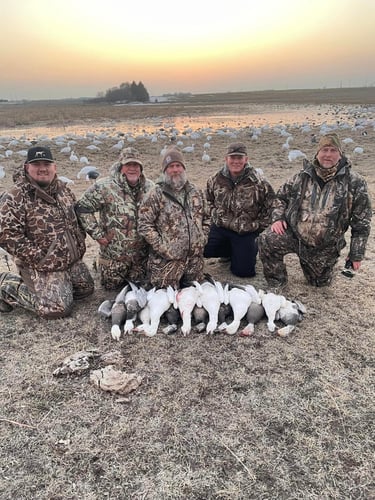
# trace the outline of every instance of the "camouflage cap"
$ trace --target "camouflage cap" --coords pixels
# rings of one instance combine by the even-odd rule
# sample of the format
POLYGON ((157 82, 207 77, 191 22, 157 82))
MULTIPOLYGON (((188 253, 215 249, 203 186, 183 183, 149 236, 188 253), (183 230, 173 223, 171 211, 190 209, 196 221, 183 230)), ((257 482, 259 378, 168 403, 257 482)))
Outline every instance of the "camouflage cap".
POLYGON ((120 153, 119 160, 119 164, 122 166, 132 162, 138 163, 143 169, 143 164, 140 158, 140 154, 139 154, 138 150, 132 147, 130 147, 125 149, 120 153))
POLYGON ((335 133, 329 133, 325 135, 324 135, 320 138, 318 148, 318 152, 324 147, 329 146, 334 147, 339 150, 340 154, 342 152, 342 148, 340 140, 337 134, 335 133))
POLYGON ((164 172, 168 166, 170 164, 174 162, 179 162, 186 169, 185 165, 185 161, 181 151, 176 147, 171 147, 167 149, 162 158, 162 171, 164 172))
POLYGON ((241 142, 237 142, 239 143, 231 143, 227 148, 226 156, 230 156, 239 155, 243 156, 247 156, 247 149, 245 144, 241 142))

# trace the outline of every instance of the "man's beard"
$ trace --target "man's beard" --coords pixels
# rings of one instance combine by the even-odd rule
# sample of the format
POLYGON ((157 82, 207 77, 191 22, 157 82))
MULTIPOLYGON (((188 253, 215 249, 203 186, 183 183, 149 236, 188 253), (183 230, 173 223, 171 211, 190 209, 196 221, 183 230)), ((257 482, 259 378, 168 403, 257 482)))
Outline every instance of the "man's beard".
POLYGON ((164 179, 165 183, 171 187, 172 189, 177 191, 181 190, 184 186, 187 180, 186 172, 185 171, 181 173, 173 176, 171 176, 165 172, 164 175, 164 179))
POLYGON ((50 181, 36 181, 36 184, 40 187, 44 189, 48 187, 51 183, 50 181))

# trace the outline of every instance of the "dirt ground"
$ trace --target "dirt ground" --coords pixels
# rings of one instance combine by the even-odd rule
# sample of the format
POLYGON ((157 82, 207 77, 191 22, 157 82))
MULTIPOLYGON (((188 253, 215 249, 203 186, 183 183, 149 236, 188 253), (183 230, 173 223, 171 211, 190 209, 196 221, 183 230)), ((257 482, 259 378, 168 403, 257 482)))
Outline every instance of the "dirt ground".
MULTIPOLYGON (((345 256, 344 249, 331 288, 315 289, 306 284, 295 256, 287 256, 289 283, 284 295, 302 301, 308 312, 289 337, 283 338, 269 332, 264 319, 256 327, 255 334, 247 338, 219 333, 212 336, 192 332, 189 336, 158 334, 150 339, 134 333, 116 342, 110 336, 110 324, 96 313, 99 303, 112 296, 101 289, 93 266, 98 248, 89 237, 85 259, 96 279, 95 295, 78 304, 69 318, 52 321, 41 320, 21 309, 0 316, 0 498, 64 500, 140 499, 155 500, 180 499, 198 500, 215 499, 241 500, 254 499, 374 499, 374 298, 375 242, 371 233, 365 259, 359 272, 351 280, 341 274, 345 256), (115 356, 117 369, 142 376, 141 386, 125 397, 105 392, 90 384, 88 371, 80 375, 56 377, 52 374, 65 357, 84 349, 115 356)), ((186 145, 195 144, 195 152, 185 154, 189 178, 203 189, 207 177, 221 168, 226 145, 236 139, 247 142, 251 164, 262 170, 275 189, 301 167, 301 160, 290 161, 284 147, 286 131, 293 136, 289 149, 298 149, 311 158, 315 152, 312 133, 318 136, 326 125, 335 128, 340 137, 354 140, 344 147, 356 170, 365 177, 373 200, 375 192, 375 101, 353 106, 332 102, 332 114, 306 128, 294 123, 259 127, 222 126, 220 130, 204 127, 180 130, 176 137, 186 145), (209 135, 211 162, 202 163, 202 154, 209 135), (353 152, 356 147, 364 148, 362 153, 353 152)), ((113 147, 120 140, 139 149, 144 157, 146 175, 155 180, 160 172, 160 150, 173 136, 173 110, 169 106, 166 116, 158 109, 157 143, 151 141, 151 135, 118 133, 117 114, 107 126, 111 110, 106 110, 106 124, 82 110, 83 122, 97 132, 78 136, 68 132, 71 121, 66 122, 65 144, 70 140, 78 156, 88 156, 104 176, 119 154, 113 147), (100 151, 88 154, 87 146, 98 138, 100 151)), ((12 185, 12 173, 23 160, 20 153, 36 135, 3 135, 0 128, 0 163, 6 171, 0 182, 0 192, 12 185), (8 146, 15 137, 20 143, 8 146), (5 158, 8 148, 14 153, 5 158)), ((82 165, 72 163, 53 137, 38 137, 39 141, 50 145, 57 158, 58 173, 75 181, 72 188, 78 197, 88 186, 88 181, 76 179, 82 165)), ((211 259, 206 261, 206 270, 218 280, 253 284, 257 289, 266 287, 259 262, 255 279, 247 280, 232 277, 226 264, 211 259)), ((48 108, 48 119, 42 105, 33 107, 33 125, 53 126, 55 117, 70 116, 66 108, 48 108)), ((4 129, 14 125, 15 107, 8 106, 0 109, 0 126, 4 129)), ((153 120, 152 111, 133 107, 132 116, 145 120, 145 129, 153 120)), ((191 111, 175 109, 176 118, 189 115, 189 127, 195 121, 191 111)), ((0 257, 0 272, 8 269, 5 260, 0 257)), ((29 112, 26 105, 16 113, 21 117, 29 112)), ((201 106, 199 116, 213 112, 201 106)), ((91 368, 104 365, 96 359, 91 368)), ((236 103, 232 112, 241 114, 236 103)))

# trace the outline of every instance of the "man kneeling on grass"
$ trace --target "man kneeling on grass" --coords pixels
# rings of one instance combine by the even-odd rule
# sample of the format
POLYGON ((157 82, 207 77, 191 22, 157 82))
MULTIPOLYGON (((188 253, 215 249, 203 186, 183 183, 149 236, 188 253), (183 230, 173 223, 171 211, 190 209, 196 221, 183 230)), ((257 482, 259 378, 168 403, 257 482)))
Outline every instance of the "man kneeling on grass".
POLYGON ((280 290, 286 285, 288 278, 287 269, 284 260, 285 255, 292 253, 297 254, 304 275, 308 284, 318 287, 331 285, 334 269, 342 249, 346 246, 345 233, 350 227, 351 231, 350 243, 346 262, 356 271, 360 268, 370 231, 370 224, 372 213, 371 202, 366 181, 363 177, 353 170, 350 160, 344 155, 339 137, 334 132, 321 136, 317 151, 312 161, 304 160, 302 169, 280 187, 275 198, 272 215, 272 224, 259 236, 259 252, 268 286, 280 290))
POLYGON ((52 319, 67 316, 72 312, 73 299, 83 298, 93 293, 94 283, 87 266, 83 263, 82 258, 86 250, 85 241, 85 234, 78 221, 74 208, 76 201, 74 194, 66 184, 57 178, 55 161, 49 148, 36 145, 28 150, 27 159, 20 172, 15 175, 15 184, 8 192, 3 194, 0 204, 0 246, 12 256, 19 271, 19 275, 8 272, 0 273, 0 312, 10 312, 14 306, 19 306, 34 312, 44 318, 52 319))

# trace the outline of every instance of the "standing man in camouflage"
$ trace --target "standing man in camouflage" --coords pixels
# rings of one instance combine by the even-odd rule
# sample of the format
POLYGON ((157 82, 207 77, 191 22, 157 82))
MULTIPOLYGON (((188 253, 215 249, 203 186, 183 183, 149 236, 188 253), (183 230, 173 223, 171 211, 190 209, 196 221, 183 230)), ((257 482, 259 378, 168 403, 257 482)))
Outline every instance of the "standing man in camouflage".
POLYGON ((163 288, 170 285, 177 289, 185 282, 195 280, 199 281, 203 279, 203 270, 204 264, 203 249, 206 242, 209 228, 209 218, 203 193, 187 180, 185 165, 185 161, 182 154, 178 148, 171 147, 164 154, 162 160, 162 176, 155 186, 145 197, 141 205, 139 215, 139 231, 148 243, 150 247, 148 266, 149 279, 152 286, 163 288))
POLYGON ((55 161, 49 148, 36 145, 28 150, 27 159, 21 170, 15 177, 15 185, 2 197, 0 207, 0 245, 12 256, 20 274, 0 273, 0 312, 10 312, 14 306, 20 306, 36 313, 43 318, 52 319, 66 316, 71 313, 73 300, 86 297, 94 292, 94 283, 87 267, 82 260, 85 250, 85 233, 81 228, 74 209, 76 198, 68 186, 57 178, 55 161))
POLYGON ((242 142, 229 144, 225 158, 225 165, 214 175, 207 180, 206 196, 211 210, 212 221, 207 244, 204 251, 204 257, 217 257, 228 258, 231 262, 230 269, 233 274, 240 277, 255 277, 256 256, 258 251, 257 240, 259 233, 269 225, 271 205, 274 197, 274 191, 271 185, 264 179, 262 175, 249 164, 246 145, 242 142))
POLYGON ((360 175, 352 170, 350 162, 343 153, 339 137, 334 132, 321 137, 316 154, 312 162, 304 160, 303 169, 280 187, 275 199, 271 226, 259 237, 259 250, 264 269, 264 275, 270 287, 282 288, 287 282, 287 272, 284 260, 285 254, 294 253, 298 255, 301 267, 308 283, 318 287, 330 285, 333 275, 333 270, 341 251, 346 246, 345 233, 351 226, 351 239, 347 260, 354 270, 358 270, 364 257, 367 240, 369 235, 372 210, 366 182, 360 175))
POLYGON ((76 205, 76 211, 86 232, 99 244, 99 268, 103 287, 108 290, 117 290, 121 288, 129 281, 140 282, 144 280, 148 252, 146 242, 138 232, 138 210, 143 196, 155 184, 143 175, 143 165, 138 152, 135 148, 129 147, 120 154, 119 159, 112 167, 110 176, 97 181, 85 192, 76 205))

